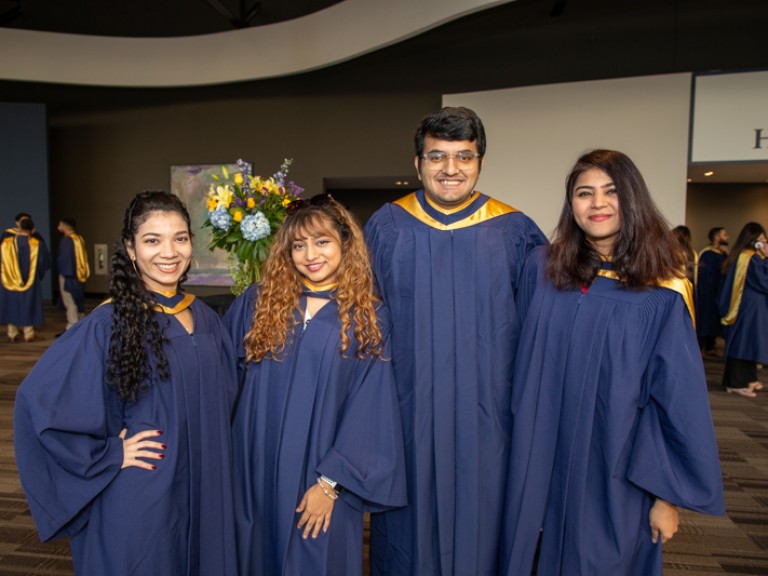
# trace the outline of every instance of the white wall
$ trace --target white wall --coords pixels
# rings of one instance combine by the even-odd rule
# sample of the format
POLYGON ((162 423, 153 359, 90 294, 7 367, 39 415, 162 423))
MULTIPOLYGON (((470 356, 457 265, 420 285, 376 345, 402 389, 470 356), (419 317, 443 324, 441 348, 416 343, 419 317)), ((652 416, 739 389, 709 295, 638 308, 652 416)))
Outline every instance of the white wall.
POLYGON ((692 131, 691 162, 750 161, 766 161, 768 157, 768 120, 766 116, 766 98, 768 94, 768 70, 757 72, 721 74, 696 76, 693 90, 695 101, 692 131))
POLYGON ((596 148, 609 148, 625 152, 639 167, 659 208, 672 225, 682 224, 685 218, 691 79, 690 73, 549 85, 443 96, 445 106, 466 106, 476 111, 485 125, 488 142, 485 164, 478 189, 525 212, 535 220, 546 234, 550 234, 556 224, 563 202, 565 177, 581 152, 596 148))

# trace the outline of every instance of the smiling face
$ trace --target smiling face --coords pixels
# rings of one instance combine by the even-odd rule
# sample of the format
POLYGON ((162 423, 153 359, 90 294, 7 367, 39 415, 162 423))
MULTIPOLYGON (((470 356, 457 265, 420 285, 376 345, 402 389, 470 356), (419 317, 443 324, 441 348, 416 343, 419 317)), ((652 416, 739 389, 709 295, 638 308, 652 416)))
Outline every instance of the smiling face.
POLYGON ((146 289, 157 292, 176 292, 180 279, 189 266, 192 252, 191 236, 185 219, 177 212, 156 211, 151 213, 147 219, 139 226, 132 245, 126 243, 126 248, 129 256, 134 262, 146 289))
POLYGON ((621 220, 619 206, 619 199, 615 184, 610 176, 598 168, 591 168, 580 174, 575 181, 572 193, 571 205, 576 223, 585 234, 587 239, 602 256, 611 257, 621 226, 621 220))
POLYGON ((476 142, 467 140, 453 141, 443 140, 427 135, 424 139, 424 147, 423 152, 425 156, 435 152, 440 152, 446 154, 446 159, 442 164, 434 165, 428 160, 417 156, 415 160, 415 165, 427 197, 441 208, 450 209, 460 205, 470 197, 474 190, 479 177, 483 158, 474 158, 471 162, 458 164, 455 154, 462 152, 478 153, 476 142))
POLYGON ((326 285, 336 282, 341 262, 342 254, 341 242, 337 232, 328 225, 312 231, 301 231, 291 244, 291 257, 299 273, 312 283, 319 286, 326 285))

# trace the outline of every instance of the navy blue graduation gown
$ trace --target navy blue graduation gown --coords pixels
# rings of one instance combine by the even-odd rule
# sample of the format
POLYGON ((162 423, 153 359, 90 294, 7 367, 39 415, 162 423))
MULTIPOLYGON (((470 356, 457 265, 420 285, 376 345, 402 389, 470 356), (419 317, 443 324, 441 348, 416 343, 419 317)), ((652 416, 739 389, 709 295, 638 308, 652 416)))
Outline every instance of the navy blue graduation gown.
POLYGON ((124 404, 104 381, 112 324, 110 304, 102 305, 59 338, 42 357, 18 389, 14 421, 16 457, 22 484, 42 541, 69 536, 76 575, 236 576, 229 414, 236 387, 231 345, 218 317, 198 299, 191 304, 195 334, 190 336, 175 318, 167 318, 165 350, 169 363, 171 379, 153 384, 135 404, 124 404), (150 461, 158 467, 152 471, 130 467, 121 470, 124 449, 118 435, 124 427, 129 437, 143 430, 158 429, 164 433, 155 439, 167 445, 164 459, 150 461))
MULTIPOLYGON (((725 356, 733 358, 768 364, 768 261, 755 254, 749 259, 741 301, 735 323, 724 328, 724 335, 726 342, 725 356)), ((736 274, 736 262, 733 263, 727 274, 719 299, 719 311, 723 317, 728 313, 736 274)))
POLYGON ((502 573, 511 576, 529 575, 541 527, 542 537, 538 576, 656 576, 662 573, 661 544, 652 545, 648 514, 656 497, 695 511, 714 514, 724 513, 722 480, 702 361, 689 312, 680 293, 660 287, 639 291, 623 289, 616 280, 598 277, 584 294, 578 289, 560 291, 543 278, 546 249, 537 249, 526 265, 526 293, 533 297, 521 306, 527 310, 518 350, 512 406, 514 419, 502 573))
MULTIPOLYGON (((44 240, 36 233, 34 236, 39 242, 37 258, 36 277, 29 289, 22 291, 15 291, 7 290, 0 283, 0 323, 12 324, 19 326, 39 326, 44 323, 43 306, 43 296, 41 282, 51 263, 50 254, 44 240)), ((17 238, 18 253, 18 263, 22 281, 26 282, 29 277, 30 267, 30 254, 29 237, 18 233, 17 238)), ((7 231, 0 236, 0 242, 14 234, 7 231)))
MULTIPOLYGON (((80 313, 85 312, 85 295, 84 284, 78 281, 77 274, 77 263, 74 242, 70 236, 66 235, 61 238, 58 248, 56 266, 58 274, 64 277, 64 288, 72 297, 80 313)), ((63 308, 63 302, 60 300, 60 307, 63 308)))
POLYGON ((509 408, 514 355, 519 329, 514 297, 525 256, 532 247, 547 241, 530 218, 481 194, 464 209, 450 215, 442 215, 425 202, 423 190, 415 193, 415 212, 424 211, 428 217, 418 217, 398 204, 386 204, 371 217, 365 228, 380 292, 393 317, 393 360, 405 435, 409 507, 371 516, 371 568, 374 576, 448 575, 481 576, 498 573, 498 542, 502 519, 511 427, 509 408), (482 217, 487 203, 504 208, 491 217, 482 217))
MULTIPOLYGON (((362 574, 363 514, 406 504, 405 474, 402 435, 391 363, 377 359, 360 360, 349 350, 342 359, 338 306, 331 300, 316 313, 302 333, 301 317, 283 358, 249 363, 233 426, 238 545, 238 556, 242 575, 281 576, 358 576, 362 574), (303 495, 323 473, 345 488, 334 505, 329 531, 304 540, 297 524, 300 517, 295 511, 303 495)), ((258 289, 253 285, 232 304, 225 317, 233 342, 241 343, 251 324, 258 289)), ((380 311, 383 333, 388 337, 389 327, 384 310, 380 311)), ((242 345, 238 345, 238 364, 242 370, 245 352, 242 345)), ((385 358, 391 354, 387 345, 385 358)))
POLYGON ((697 298, 696 303, 696 328, 698 336, 704 338, 714 338, 722 335, 722 326, 720 320, 721 316, 718 309, 717 296, 724 277, 722 271, 722 267, 727 255, 712 249, 705 249, 700 253, 696 289, 697 298))

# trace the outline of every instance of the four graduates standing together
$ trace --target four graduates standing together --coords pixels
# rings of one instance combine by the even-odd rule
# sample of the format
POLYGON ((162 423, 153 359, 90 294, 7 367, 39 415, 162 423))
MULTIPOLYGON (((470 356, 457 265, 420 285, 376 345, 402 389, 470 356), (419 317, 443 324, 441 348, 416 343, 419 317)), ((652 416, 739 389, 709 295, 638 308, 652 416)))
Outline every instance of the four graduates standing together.
POLYGON ((371 512, 371 573, 377 575, 530 575, 539 547, 538 575, 661 575, 661 543, 676 533, 678 506, 712 514, 723 514, 722 481, 684 264, 636 166, 620 152, 598 150, 581 157, 569 176, 560 219, 552 245, 528 216, 475 190, 486 152, 482 121, 467 108, 446 108, 425 117, 417 130, 415 165, 424 188, 378 210, 362 230, 348 211, 327 195, 292 203, 270 251, 262 280, 237 299, 223 320, 180 288, 191 257, 190 217, 178 199, 161 191, 141 194, 130 203, 111 265, 110 299, 65 333, 43 356, 18 390, 15 418, 16 450, 22 483, 42 540, 70 536, 76 574, 229 575, 361 575, 364 512, 371 512))

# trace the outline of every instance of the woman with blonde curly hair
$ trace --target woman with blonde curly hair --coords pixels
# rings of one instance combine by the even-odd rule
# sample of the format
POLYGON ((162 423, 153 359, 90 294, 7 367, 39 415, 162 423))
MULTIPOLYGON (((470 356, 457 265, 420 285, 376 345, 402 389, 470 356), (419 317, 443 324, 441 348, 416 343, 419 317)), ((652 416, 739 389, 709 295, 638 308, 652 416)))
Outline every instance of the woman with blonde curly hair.
POLYGON ((361 229, 349 212, 327 194, 289 204, 286 220, 275 236, 260 285, 254 285, 236 300, 224 319, 238 347, 238 365, 242 380, 241 396, 233 418, 233 428, 239 567, 242 574, 278 575, 309 574, 362 574, 363 511, 374 512, 406 504, 402 431, 389 353, 389 322, 387 312, 373 294, 372 272, 361 229))

